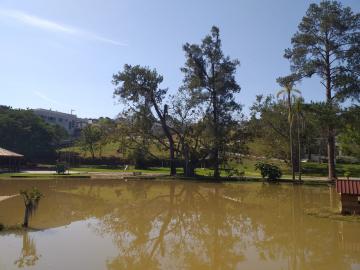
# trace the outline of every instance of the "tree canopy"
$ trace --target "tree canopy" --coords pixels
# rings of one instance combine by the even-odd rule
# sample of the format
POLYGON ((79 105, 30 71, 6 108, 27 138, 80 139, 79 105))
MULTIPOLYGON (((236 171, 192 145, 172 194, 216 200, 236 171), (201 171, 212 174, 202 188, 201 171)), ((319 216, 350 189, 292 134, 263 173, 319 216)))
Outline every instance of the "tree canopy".
POLYGON ((209 140, 211 149, 211 158, 213 161, 214 173, 214 177, 220 177, 220 164, 225 160, 225 156, 229 142, 232 126, 237 120, 235 115, 241 111, 241 105, 235 101, 235 94, 240 92, 240 87, 235 78, 236 69, 240 63, 237 59, 231 60, 229 56, 224 56, 222 49, 219 29, 213 25, 210 34, 203 39, 200 45, 186 43, 183 47, 186 59, 185 66, 181 69, 184 74, 184 89, 188 90, 189 94, 201 105, 205 106, 207 113, 207 117, 210 130, 209 140))
POLYGON ((56 157, 56 148, 62 139, 66 138, 67 134, 63 128, 45 123, 41 118, 37 116, 30 110, 13 109, 9 107, 2 106, 0 109, 0 147, 19 153, 25 156, 26 160, 33 161, 53 161, 56 157))

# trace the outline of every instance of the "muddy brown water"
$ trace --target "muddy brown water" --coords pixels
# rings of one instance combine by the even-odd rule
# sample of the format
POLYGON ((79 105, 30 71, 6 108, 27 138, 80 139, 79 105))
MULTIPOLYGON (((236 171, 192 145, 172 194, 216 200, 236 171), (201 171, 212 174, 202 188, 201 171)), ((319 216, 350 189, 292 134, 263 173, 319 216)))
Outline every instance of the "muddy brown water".
MULTIPOLYGON (((37 213, 30 221, 30 226, 35 229, 27 232, 0 232, 0 269, 84 269, 88 270, 149 269, 275 269, 300 270, 304 269, 331 270, 360 269, 360 223, 339 221, 309 216, 304 213, 305 209, 326 207, 334 209, 339 209, 339 198, 332 187, 293 186, 288 184, 276 185, 257 183, 238 183, 224 184, 177 181, 138 181, 65 179, 67 180, 14 180, 0 181, 0 196, 16 194, 19 190, 36 186, 45 196, 41 201, 37 213)), ((10 226, 21 223, 23 215, 23 202, 18 196, 0 202, 0 222, 10 226)))

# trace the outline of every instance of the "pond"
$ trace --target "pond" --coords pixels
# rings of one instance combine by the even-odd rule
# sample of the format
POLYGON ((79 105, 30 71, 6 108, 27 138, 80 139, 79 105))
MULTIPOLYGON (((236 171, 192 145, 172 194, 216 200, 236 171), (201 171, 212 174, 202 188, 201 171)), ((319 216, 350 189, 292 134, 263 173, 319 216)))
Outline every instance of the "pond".
MULTIPOLYGON (((360 223, 340 221, 310 216, 304 213, 306 209, 327 207, 335 209, 339 209, 339 197, 332 187, 320 186, 281 185, 257 183, 209 183, 178 181, 159 181, 85 180, 14 180, 0 181, 0 196, 16 194, 19 190, 36 186, 45 196, 41 201, 36 214, 30 221, 31 230, 27 232, 0 232, 0 269, 80 269, 93 270, 108 269, 255 269, 290 269, 294 270, 311 269, 360 269, 360 223)), ((19 196, 0 202, 0 222, 6 225, 14 225, 22 222, 23 214, 23 202, 19 196)))

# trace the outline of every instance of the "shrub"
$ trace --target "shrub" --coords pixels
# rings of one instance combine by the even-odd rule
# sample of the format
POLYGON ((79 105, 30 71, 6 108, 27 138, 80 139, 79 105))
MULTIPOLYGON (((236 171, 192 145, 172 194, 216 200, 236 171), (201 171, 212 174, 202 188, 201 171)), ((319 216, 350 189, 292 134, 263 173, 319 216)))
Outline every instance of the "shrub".
POLYGON ((146 169, 148 168, 147 159, 147 154, 146 149, 142 148, 144 147, 138 146, 140 147, 135 148, 130 155, 130 159, 134 165, 135 169, 146 169))
POLYGON ((349 179, 352 174, 350 169, 346 169, 344 172, 344 175, 347 179, 348 181, 349 179))
POLYGON ((227 171, 227 173, 228 177, 232 177, 234 176, 239 177, 243 177, 245 173, 245 172, 240 170, 236 168, 233 168, 227 171))
POLYGON ((4 226, 1 222, 0 224, 0 230, 1 232, 4 228, 4 226))
POLYGON ((272 164, 262 163, 264 162, 259 162, 255 164, 255 169, 260 171, 262 178, 265 179, 265 178, 269 181, 274 181, 280 179, 282 175, 281 169, 278 167, 272 164))

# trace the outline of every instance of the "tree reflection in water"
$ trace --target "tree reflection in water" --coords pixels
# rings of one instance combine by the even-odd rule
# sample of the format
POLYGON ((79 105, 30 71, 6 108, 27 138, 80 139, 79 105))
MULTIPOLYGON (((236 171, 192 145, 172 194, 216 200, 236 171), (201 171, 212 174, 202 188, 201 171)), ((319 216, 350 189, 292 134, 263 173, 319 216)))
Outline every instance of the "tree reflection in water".
POLYGON ((17 259, 14 263, 18 268, 22 268, 26 267, 35 266, 41 255, 37 255, 37 252, 35 243, 34 239, 31 238, 28 232, 28 231, 25 230, 22 235, 23 242, 21 251, 19 259, 17 259))
POLYGON ((356 233, 359 227, 355 224, 312 217, 303 213, 307 208, 336 207, 337 195, 332 188, 285 185, 255 184, 220 184, 171 181, 140 181, 116 182, 92 181, 91 185, 83 183, 64 190, 67 199, 73 198, 67 209, 76 209, 76 219, 83 220, 89 217, 95 217, 97 221, 93 228, 98 234, 111 237, 118 249, 118 256, 107 260, 108 270, 127 269, 267 269, 351 269, 351 263, 360 263, 360 240, 356 233))
POLYGON ((152 184, 129 185, 128 191, 132 192, 134 199, 131 204, 124 204, 115 211, 102 219, 99 230, 103 233, 111 233, 119 249, 119 256, 108 262, 108 269, 142 269, 171 268, 183 266, 195 269, 234 269, 236 265, 244 259, 239 246, 241 231, 247 224, 242 217, 230 212, 236 210, 236 205, 222 203, 222 191, 220 185, 205 187, 189 184, 183 185, 172 182, 165 185, 162 189, 162 193, 156 195, 147 193, 155 193, 151 190, 152 184))

